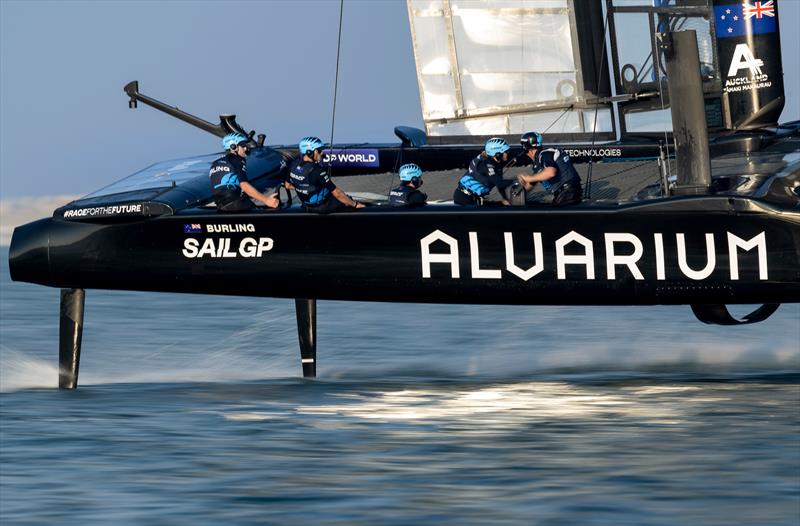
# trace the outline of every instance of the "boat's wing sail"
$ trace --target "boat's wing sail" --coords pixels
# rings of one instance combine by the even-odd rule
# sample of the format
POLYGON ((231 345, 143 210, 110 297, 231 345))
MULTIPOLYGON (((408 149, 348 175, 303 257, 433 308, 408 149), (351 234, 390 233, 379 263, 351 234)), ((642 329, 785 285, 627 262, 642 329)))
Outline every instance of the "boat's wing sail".
POLYGON ((610 96, 610 84, 604 50, 604 18, 601 2, 582 0, 407 0, 424 123, 428 136, 478 136, 519 134, 532 129, 545 130, 576 140, 588 138, 594 130, 603 135, 595 138, 613 138, 615 133, 610 102, 598 103, 598 98, 610 96))
POLYGON ((533 130, 548 131, 549 139, 559 142, 600 141, 630 135, 672 131, 664 61, 657 50, 656 33, 692 30, 696 32, 709 131, 718 132, 776 127, 784 104, 777 0, 757 2, 753 0, 407 0, 423 116, 428 136, 441 142, 462 142, 463 137, 510 136, 533 130))

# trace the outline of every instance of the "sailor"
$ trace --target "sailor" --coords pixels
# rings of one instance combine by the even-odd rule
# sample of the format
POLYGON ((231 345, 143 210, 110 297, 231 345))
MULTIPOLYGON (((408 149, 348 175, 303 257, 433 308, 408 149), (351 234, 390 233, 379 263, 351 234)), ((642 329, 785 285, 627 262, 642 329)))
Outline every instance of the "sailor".
POLYGON ((310 212, 323 214, 340 211, 350 211, 364 207, 363 203, 357 202, 340 189, 331 181, 327 168, 320 165, 325 145, 318 137, 309 136, 301 139, 299 143, 300 157, 291 163, 287 181, 287 187, 295 190, 305 209, 310 212))
POLYGON ((530 191, 537 182, 541 182, 545 189, 553 194, 553 206, 560 206, 576 204, 581 202, 583 193, 580 178, 567 153, 555 148, 542 149, 543 136, 536 132, 528 132, 521 136, 521 142, 524 152, 532 162, 533 175, 518 175, 517 179, 524 187, 526 191, 530 191))
POLYGON ((249 141, 244 135, 236 133, 226 134, 222 141, 223 147, 226 151, 226 155, 214 161, 211 165, 209 174, 214 200, 219 212, 236 212, 250 210, 255 206, 251 198, 256 200, 271 208, 276 208, 280 205, 275 189, 268 190, 266 194, 259 192, 248 180, 246 173, 246 157, 249 152, 247 145, 249 141))
MULTIPOLYGON (((504 163, 508 160, 508 151, 510 147, 506 141, 500 138, 491 138, 485 144, 484 151, 470 162, 469 168, 459 181, 457 188, 454 193, 454 203, 460 205, 483 205, 487 203, 486 198, 495 186, 501 193, 515 182, 511 180, 504 180, 502 176, 504 163)), ((506 199, 502 197, 501 201, 504 206, 509 204, 506 199)))
POLYGON ((389 205, 393 207, 403 207, 410 208, 424 206, 427 200, 427 195, 419 190, 423 183, 421 168, 415 164, 411 163, 400 166, 399 175, 401 183, 399 186, 391 190, 389 194, 389 205))

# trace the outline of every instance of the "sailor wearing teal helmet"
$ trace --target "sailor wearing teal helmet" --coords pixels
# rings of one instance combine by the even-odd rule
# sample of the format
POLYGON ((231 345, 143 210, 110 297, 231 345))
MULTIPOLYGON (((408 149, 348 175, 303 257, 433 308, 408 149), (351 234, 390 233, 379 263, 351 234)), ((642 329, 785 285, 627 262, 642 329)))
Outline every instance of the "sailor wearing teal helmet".
POLYGON ((276 208, 280 205, 275 191, 271 190, 264 194, 258 191, 248 180, 246 172, 246 157, 249 152, 248 145, 249 139, 240 133, 230 133, 223 137, 222 144, 227 154, 212 163, 209 174, 214 200, 219 212, 236 212, 250 210, 255 206, 251 199, 258 201, 270 208, 276 208))
POLYGON ((541 134, 536 132, 528 132, 521 137, 521 143, 524 151, 533 164, 533 175, 527 175, 519 174, 517 178, 527 191, 531 190, 537 182, 541 182, 545 189, 553 194, 553 206, 560 206, 576 204, 581 202, 583 192, 579 175, 572 164, 569 155, 562 150, 555 148, 543 148, 543 138, 541 134))
POLYGON ((300 156, 292 162, 287 179, 287 187, 294 189, 297 195, 306 211, 323 214, 340 211, 347 211, 365 207, 362 203, 357 202, 340 189, 331 181, 328 168, 320 165, 323 155, 323 151, 327 146, 317 137, 309 136, 302 138, 299 143, 300 156))
MULTIPOLYGON (((508 158, 508 152, 510 147, 506 141, 500 138, 491 138, 485 144, 484 151, 470 162, 467 172, 462 176, 454 193, 454 203, 460 205, 482 205, 486 203, 485 199, 493 188, 497 188, 501 193, 508 187, 512 185, 514 181, 503 179, 503 167, 508 158)), ((500 201, 505 205, 510 204, 504 198, 500 201)))
POLYGON ((413 163, 409 163, 400 167, 399 176, 401 182, 399 186, 391 190, 389 194, 389 205, 393 207, 401 207, 410 208, 424 206, 427 200, 427 195, 419 190, 423 183, 422 178, 422 171, 420 167, 413 163))

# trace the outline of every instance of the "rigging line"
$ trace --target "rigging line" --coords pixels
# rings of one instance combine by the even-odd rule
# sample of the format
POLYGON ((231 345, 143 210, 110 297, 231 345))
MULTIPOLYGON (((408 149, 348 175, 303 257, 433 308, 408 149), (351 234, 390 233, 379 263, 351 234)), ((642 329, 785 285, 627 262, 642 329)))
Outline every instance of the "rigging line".
POLYGON ((398 169, 402 162, 403 152, 403 145, 401 144, 398 154, 398 156, 393 169, 390 173, 389 183, 389 187, 386 192, 386 195, 388 195, 394 187, 394 176, 398 173, 398 169))
POLYGON ((558 122, 566 113, 574 108, 574 104, 570 104, 569 106, 565 108, 559 116, 542 132, 540 133, 544 134, 558 122))
MULTIPOLYGON (((334 133, 335 125, 336 103, 337 99, 340 57, 342 31, 343 11, 343 6, 344 0, 340 0, 340 7, 337 46, 335 80, 333 98, 333 102, 329 148, 333 148, 334 133)), ((332 174, 332 166, 328 168, 332 174)))
MULTIPOLYGON (((611 13, 607 11, 604 28, 603 39, 603 43, 598 70, 597 81, 594 88, 599 92, 603 67, 606 57, 605 51, 609 19, 611 13)), ((591 190, 593 167, 593 156, 590 157, 584 198, 590 199, 591 195, 591 190)), ((599 103, 599 99, 595 104, 594 115, 594 120, 592 130, 592 134, 591 147, 590 151, 594 149, 597 127, 597 119, 599 103)))

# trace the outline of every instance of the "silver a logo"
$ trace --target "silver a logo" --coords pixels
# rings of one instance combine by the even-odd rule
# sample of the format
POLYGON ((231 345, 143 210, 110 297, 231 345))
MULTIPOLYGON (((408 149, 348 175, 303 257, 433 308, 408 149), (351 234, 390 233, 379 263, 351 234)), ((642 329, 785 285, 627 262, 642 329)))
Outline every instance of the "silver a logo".
POLYGON ((751 50, 747 44, 743 43, 737 45, 734 51, 727 77, 735 77, 741 69, 747 68, 753 76, 762 75, 761 66, 765 65, 762 60, 755 58, 751 50))

